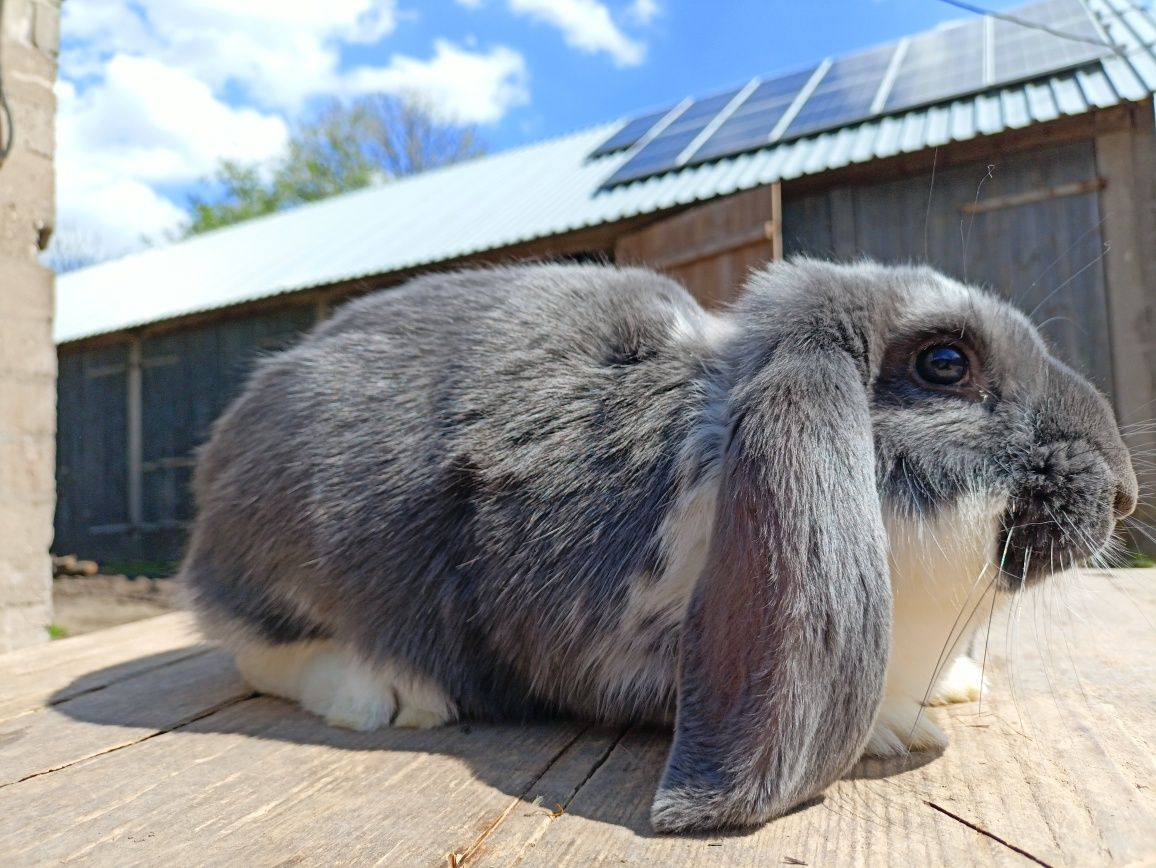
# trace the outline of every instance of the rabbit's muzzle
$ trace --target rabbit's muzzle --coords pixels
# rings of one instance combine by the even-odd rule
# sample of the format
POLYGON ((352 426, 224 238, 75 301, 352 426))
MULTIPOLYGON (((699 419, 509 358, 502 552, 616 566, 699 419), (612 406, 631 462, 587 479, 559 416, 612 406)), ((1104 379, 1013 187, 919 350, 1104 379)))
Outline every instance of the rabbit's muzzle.
POLYGON ((1117 455, 1105 455, 1102 448, 1082 438, 1034 445, 1018 457, 1017 485, 1001 523, 997 554, 1004 590, 1016 590, 1032 584, 1053 573, 1076 566, 1098 554, 1111 539, 1117 520, 1130 514, 1136 507, 1136 480, 1125 451, 1123 464, 1117 455))

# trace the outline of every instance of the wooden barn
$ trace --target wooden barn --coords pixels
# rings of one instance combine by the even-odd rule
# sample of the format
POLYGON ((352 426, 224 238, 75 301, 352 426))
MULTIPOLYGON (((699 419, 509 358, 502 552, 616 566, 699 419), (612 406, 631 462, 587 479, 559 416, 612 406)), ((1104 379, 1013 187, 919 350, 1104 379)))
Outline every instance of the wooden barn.
MULTIPOLYGON (((682 101, 644 115, 342 196, 66 275, 59 280, 57 326, 59 373, 57 549, 103 560, 161 565, 179 557, 191 509, 188 485, 196 449, 258 355, 287 345, 347 299, 427 271, 531 257, 645 263, 676 276, 707 304, 722 305, 737 292, 751 266, 797 253, 844 259, 867 255, 888 262, 923 261, 1007 296, 1033 315, 1061 356, 1089 376, 1113 401, 1123 424, 1156 416, 1156 17, 1130 0, 1046 0, 999 17, 971 16, 956 23, 780 76, 761 77, 726 91, 682 101)), ((1147 497, 1156 490, 1148 470, 1147 497)))

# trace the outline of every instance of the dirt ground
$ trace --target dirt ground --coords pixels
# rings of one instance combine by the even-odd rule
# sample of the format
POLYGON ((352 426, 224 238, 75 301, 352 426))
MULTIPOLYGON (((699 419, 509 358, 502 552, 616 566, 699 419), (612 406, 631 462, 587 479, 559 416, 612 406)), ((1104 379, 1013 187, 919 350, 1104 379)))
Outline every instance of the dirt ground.
POLYGON ((53 633, 57 636, 72 636, 167 613, 181 607, 177 583, 171 579, 130 578, 123 576, 98 575, 90 577, 60 577, 53 580, 53 598, 55 611, 53 633))

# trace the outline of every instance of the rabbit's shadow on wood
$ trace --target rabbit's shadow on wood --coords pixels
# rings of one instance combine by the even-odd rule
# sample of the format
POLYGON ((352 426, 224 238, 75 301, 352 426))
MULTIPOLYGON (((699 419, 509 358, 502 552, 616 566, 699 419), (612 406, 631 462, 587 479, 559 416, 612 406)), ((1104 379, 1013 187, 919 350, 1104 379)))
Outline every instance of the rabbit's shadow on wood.
MULTIPOLYGON (((220 758, 220 777, 252 776, 255 785, 271 790, 300 784, 293 776, 347 765, 350 800, 365 799, 390 789, 413 787, 408 801, 439 798, 429 776, 444 775, 447 794, 461 787, 460 765, 441 772, 412 768, 414 754, 450 757, 462 762, 476 780, 526 802, 524 814, 556 814, 560 811, 627 828, 638 836, 650 837, 649 809, 670 745, 671 731, 651 726, 601 727, 578 721, 559 720, 506 724, 465 722, 424 730, 390 728, 364 733, 332 727, 288 701, 255 693, 239 678, 226 651, 190 649, 188 654, 168 652, 132 661, 82 676, 55 694, 49 704, 54 712, 90 724, 142 730, 141 742, 161 736, 170 742, 171 769, 164 786, 181 787, 182 767, 192 768, 221 753, 222 746, 204 738, 177 747, 175 740, 207 735, 238 736, 255 741, 231 759, 220 758), (286 744, 305 748, 297 757, 285 757, 286 744), (271 771, 286 776, 279 785, 271 771)), ((850 779, 875 779, 901 775, 934 760, 939 754, 921 753, 891 760, 863 760, 846 776, 850 779)), ((816 810, 829 802, 822 796, 799 805, 793 812, 816 810)), ((704 835, 710 839, 752 833, 750 829, 704 835)))

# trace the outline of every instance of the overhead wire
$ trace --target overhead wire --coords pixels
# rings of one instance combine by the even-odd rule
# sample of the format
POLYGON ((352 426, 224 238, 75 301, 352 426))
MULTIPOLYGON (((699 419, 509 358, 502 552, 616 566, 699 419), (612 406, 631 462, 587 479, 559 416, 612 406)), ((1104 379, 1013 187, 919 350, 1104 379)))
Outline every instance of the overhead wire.
POLYGON ((1009 13, 1002 13, 974 5, 963 0, 940 0, 940 2, 977 14, 1005 21, 1023 27, 1047 33, 1058 38, 1085 43, 1109 49, 1119 54, 1119 47, 1101 39, 1096 39, 1082 35, 1060 30, 1038 22, 1031 21, 1009 13))

